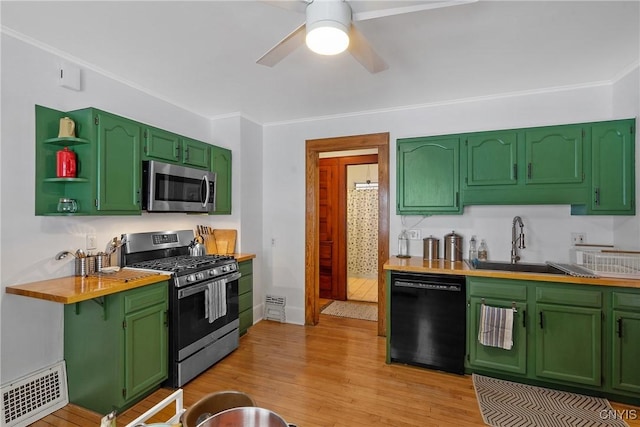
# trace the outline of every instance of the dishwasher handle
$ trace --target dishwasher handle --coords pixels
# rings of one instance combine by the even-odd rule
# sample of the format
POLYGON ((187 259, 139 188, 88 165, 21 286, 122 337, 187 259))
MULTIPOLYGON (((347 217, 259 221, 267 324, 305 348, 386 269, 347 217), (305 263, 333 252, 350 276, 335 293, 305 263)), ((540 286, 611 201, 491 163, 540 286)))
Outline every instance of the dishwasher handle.
POLYGON ((393 286, 399 288, 408 288, 430 290, 447 291, 460 292, 463 290, 461 284, 455 283, 445 283, 423 282, 409 282, 400 280, 396 280, 393 282, 393 286))

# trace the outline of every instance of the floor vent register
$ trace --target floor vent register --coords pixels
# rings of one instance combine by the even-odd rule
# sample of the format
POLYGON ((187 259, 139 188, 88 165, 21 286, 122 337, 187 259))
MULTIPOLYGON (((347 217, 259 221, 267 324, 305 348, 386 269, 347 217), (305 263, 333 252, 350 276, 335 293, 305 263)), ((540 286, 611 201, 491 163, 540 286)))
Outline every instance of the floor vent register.
POLYGON ((9 427, 21 427, 26 426, 51 413, 67 405, 68 399, 65 363, 62 361, 32 373, 18 379, 2 385, 2 425, 9 427))
POLYGON ((286 298, 281 296, 280 296, 266 295, 265 314, 265 319, 278 321, 285 324, 286 318, 285 312, 286 298))

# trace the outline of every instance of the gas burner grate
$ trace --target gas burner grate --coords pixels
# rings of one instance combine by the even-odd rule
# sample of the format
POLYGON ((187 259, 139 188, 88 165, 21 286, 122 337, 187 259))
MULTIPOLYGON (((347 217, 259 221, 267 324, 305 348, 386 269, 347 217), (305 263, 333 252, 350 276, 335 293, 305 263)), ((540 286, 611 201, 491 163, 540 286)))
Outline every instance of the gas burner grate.
POLYGON ((176 272, 204 267, 215 266, 221 262, 234 259, 232 256, 220 255, 213 255, 195 256, 183 255, 179 256, 150 260, 136 263, 129 265, 129 267, 176 272))

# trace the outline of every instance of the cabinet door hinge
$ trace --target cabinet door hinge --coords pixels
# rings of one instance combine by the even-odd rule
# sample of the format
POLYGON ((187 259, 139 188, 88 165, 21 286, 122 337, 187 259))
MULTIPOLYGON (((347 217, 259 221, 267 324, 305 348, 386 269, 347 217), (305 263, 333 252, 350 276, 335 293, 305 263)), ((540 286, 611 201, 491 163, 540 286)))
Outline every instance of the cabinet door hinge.
POLYGON ((96 116, 94 118, 94 123, 95 125, 99 125, 99 118, 100 117, 96 116))
POLYGON ((467 354, 467 361, 470 362, 470 354, 467 354))
POLYGON ((605 316, 604 312, 601 312, 601 320, 603 321, 605 320, 605 316))
POLYGON ((582 136, 583 138, 586 137, 586 133, 584 129, 582 131, 582 136))
POLYGON ((127 326, 126 320, 123 320, 122 324, 122 328, 125 329, 127 326))
POLYGON ((633 134, 634 132, 634 128, 632 125, 630 128, 630 133, 633 134))
POLYGON ((145 139, 148 137, 148 132, 145 130, 143 134, 145 139))
POLYGON ((98 199, 96 199, 98 198, 94 199, 94 204, 97 209, 98 207, 98 199))
POLYGON ((465 139, 465 146, 468 146, 468 139, 465 139))
POLYGON ((123 388, 122 391, 122 397, 125 398, 126 398, 126 388, 123 388))
MULTIPOLYGON (((145 142, 143 149, 143 150, 146 156, 148 154, 148 150, 147 145, 145 142)), ((146 139, 146 136, 145 137, 146 139)))

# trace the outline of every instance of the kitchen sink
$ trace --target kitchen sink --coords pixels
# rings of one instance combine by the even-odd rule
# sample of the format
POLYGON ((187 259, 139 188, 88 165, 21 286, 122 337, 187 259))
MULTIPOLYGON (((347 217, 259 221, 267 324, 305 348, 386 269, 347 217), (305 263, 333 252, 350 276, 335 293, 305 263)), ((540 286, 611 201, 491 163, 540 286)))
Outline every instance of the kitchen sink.
POLYGON ((482 270, 494 270, 518 272, 543 273, 551 274, 566 275, 566 273, 560 269, 547 264, 525 263, 520 263, 512 264, 508 262, 490 261, 477 261, 469 264, 472 268, 482 270))

